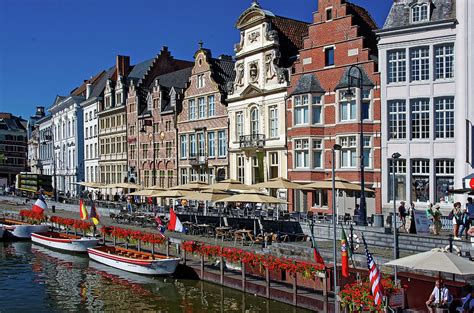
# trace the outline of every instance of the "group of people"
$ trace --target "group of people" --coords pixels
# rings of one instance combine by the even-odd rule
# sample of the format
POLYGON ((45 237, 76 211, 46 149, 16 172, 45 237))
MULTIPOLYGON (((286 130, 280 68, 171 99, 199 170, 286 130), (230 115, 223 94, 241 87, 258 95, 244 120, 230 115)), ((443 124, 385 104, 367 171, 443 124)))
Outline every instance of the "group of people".
POLYGON ((472 197, 468 197, 467 202, 463 209, 460 202, 455 202, 454 206, 449 215, 453 222, 453 231, 454 239, 458 240, 462 238, 464 233, 467 240, 469 233, 472 233, 471 226, 473 226, 474 218, 474 203, 472 197))
MULTIPOLYGON (((442 307, 449 308, 450 304, 454 300, 450 294, 448 289, 444 286, 443 281, 437 280, 434 288, 426 304, 427 308, 429 312, 434 312, 434 308, 438 307, 442 307)), ((460 306, 455 305, 454 308, 456 308, 456 312, 467 313, 474 312, 474 288, 470 285, 470 289, 466 295, 460 299, 460 306)))

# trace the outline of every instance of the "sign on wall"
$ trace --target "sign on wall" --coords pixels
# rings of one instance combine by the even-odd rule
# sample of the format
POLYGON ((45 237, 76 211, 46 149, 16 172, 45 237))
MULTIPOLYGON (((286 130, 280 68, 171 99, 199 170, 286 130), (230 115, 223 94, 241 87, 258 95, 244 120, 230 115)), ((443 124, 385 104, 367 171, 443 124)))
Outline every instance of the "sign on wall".
POLYGON ((421 210, 415 210, 414 213, 416 229, 417 233, 429 233, 430 221, 427 217, 425 212, 421 210))

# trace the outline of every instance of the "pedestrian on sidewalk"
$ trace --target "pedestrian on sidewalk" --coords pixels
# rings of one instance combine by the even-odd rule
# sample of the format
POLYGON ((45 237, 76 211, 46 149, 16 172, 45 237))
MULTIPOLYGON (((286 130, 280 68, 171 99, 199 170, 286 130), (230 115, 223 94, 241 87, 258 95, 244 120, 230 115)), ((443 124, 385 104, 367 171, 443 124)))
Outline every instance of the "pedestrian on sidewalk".
POLYGON ((466 230, 465 234, 465 238, 467 241, 468 237, 468 231, 470 227, 471 223, 469 215, 467 211, 467 208, 463 208, 465 209, 462 209, 460 221, 460 226, 459 237, 462 238, 464 230, 466 230))
POLYGON ((452 216, 453 228, 453 235, 455 240, 459 240, 460 238, 458 237, 459 233, 459 230, 461 222, 461 204, 460 202, 456 202, 455 204, 454 202, 454 207, 449 216, 452 216))
POLYGON ((401 228, 406 231, 406 221, 407 211, 405 207, 405 202, 403 201, 402 200, 398 209, 399 216, 401 223, 401 225, 399 226, 399 230, 401 228))
POLYGON ((441 218, 442 215, 440 211, 440 207, 439 204, 438 204, 434 206, 430 203, 428 206, 427 213, 428 218, 431 220, 432 224, 432 230, 434 235, 439 235, 442 227, 441 218))
POLYGON ((410 218, 410 222, 409 233, 414 234, 418 233, 417 232, 416 230, 415 215, 416 208, 414 202, 411 202, 411 205, 409 211, 410 218))
POLYGON ((467 199, 466 208, 469 215, 470 221, 470 225, 473 226, 474 226, 474 202, 472 197, 468 197, 467 199))

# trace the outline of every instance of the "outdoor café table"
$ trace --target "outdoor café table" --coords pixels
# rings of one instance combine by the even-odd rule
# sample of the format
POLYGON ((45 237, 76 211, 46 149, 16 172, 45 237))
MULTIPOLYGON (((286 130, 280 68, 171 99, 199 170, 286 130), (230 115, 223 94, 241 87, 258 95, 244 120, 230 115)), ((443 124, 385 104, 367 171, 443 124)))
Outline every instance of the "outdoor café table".
POLYGON ((220 236, 222 238, 222 242, 223 241, 225 237, 229 234, 229 231, 233 228, 231 227, 217 227, 216 229, 215 227, 216 236, 215 236, 217 240, 220 236))
POLYGON ((205 224, 198 224, 200 225, 195 225, 195 226, 198 230, 200 235, 205 235, 207 233, 207 229, 211 227, 211 225, 205 224))
POLYGON ((242 244, 247 241, 247 238, 250 239, 250 235, 249 234, 253 232, 252 230, 248 230, 242 229, 244 230, 238 230, 234 232, 234 241, 235 239, 234 246, 237 242, 238 237, 240 237, 242 240, 242 244))

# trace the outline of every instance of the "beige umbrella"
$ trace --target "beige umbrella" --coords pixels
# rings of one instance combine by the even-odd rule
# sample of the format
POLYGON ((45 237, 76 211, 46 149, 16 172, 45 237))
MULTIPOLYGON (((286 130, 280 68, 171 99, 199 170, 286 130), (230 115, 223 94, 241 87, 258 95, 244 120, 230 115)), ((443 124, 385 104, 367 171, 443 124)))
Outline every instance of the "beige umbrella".
POLYGON ((231 179, 227 179, 209 186, 209 188, 211 188, 223 190, 253 190, 255 187, 250 186, 242 183, 238 181, 231 179))
POLYGON ((192 194, 193 192, 186 191, 182 190, 183 191, 177 190, 168 190, 166 191, 160 192, 156 192, 156 191, 150 196, 152 197, 171 198, 186 198, 188 194, 192 194))
POLYGON ((219 201, 226 202, 233 202, 254 203, 265 203, 282 204, 286 204, 287 202, 283 200, 270 196, 265 195, 261 193, 254 191, 250 191, 246 193, 243 193, 231 196, 222 199, 219 201))
POLYGON ((474 263, 444 249, 436 248, 429 251, 394 260, 387 263, 385 265, 405 267, 410 269, 442 272, 460 275, 462 276, 467 275, 474 275, 474 263))
POLYGON ((187 199, 192 200, 205 201, 222 202, 222 199, 226 198, 230 196, 230 194, 222 190, 213 188, 209 188, 211 189, 205 189, 198 193, 197 192, 188 195, 187 199))
MULTIPOLYGON (((351 183, 348 181, 344 179, 337 177, 335 179, 335 189, 341 190, 352 191, 361 191, 361 186, 357 184, 351 183)), ((304 185, 305 188, 312 189, 332 189, 332 178, 329 178, 324 180, 315 182, 310 184, 304 185)), ((374 190, 365 188, 366 193, 367 192, 374 192, 374 190)))
POLYGON ((155 185, 145 188, 149 190, 161 191, 165 191, 166 189, 162 187, 157 185, 155 185))
POLYGON ((105 184, 97 182, 78 182, 77 185, 79 185, 90 188, 104 188, 105 184))
POLYGON ((209 186, 207 183, 198 181, 196 181, 187 184, 175 186, 169 189, 172 190, 199 190, 208 188, 209 186))
POLYGON ((105 188, 115 188, 132 189, 142 189, 144 188, 140 185, 131 183, 118 183, 114 184, 109 184, 102 187, 105 188))
POLYGON ((279 189, 313 189, 311 188, 307 188, 306 185, 302 185, 297 183, 291 182, 290 180, 280 177, 272 179, 269 180, 269 181, 253 185, 254 188, 258 188, 279 189))
POLYGON ((133 192, 128 194, 130 196, 139 196, 152 197, 153 195, 157 193, 157 191, 156 190, 146 189, 145 190, 141 190, 133 192))

